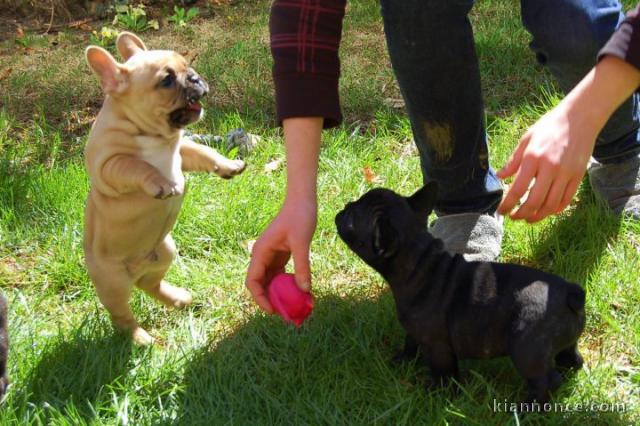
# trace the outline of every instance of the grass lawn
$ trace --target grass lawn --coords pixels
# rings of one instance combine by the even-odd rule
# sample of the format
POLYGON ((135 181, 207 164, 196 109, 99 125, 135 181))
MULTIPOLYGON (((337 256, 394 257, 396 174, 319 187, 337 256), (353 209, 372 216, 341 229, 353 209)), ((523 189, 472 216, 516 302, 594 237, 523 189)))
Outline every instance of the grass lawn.
MULTIPOLYGON (((132 347, 127 338, 114 332, 86 274, 81 249, 83 209, 88 186, 81 155, 91 119, 102 99, 97 82, 84 62, 83 49, 88 43, 87 32, 65 32, 25 49, 10 41, 0 42, 0 76, 10 70, 0 81, 0 286, 10 302, 10 391, 0 410, 0 424, 361 424, 639 424, 640 418, 640 224, 617 220, 595 202, 586 180, 573 205, 563 214, 535 226, 506 221, 502 260, 532 265, 585 285, 588 294, 586 331, 579 345, 587 364, 554 395, 555 403, 626 404, 626 411, 535 414, 520 418, 493 410, 494 402, 519 401, 525 394, 524 383, 507 359, 463 362, 462 391, 424 391, 429 374, 418 365, 393 366, 389 361, 404 339, 386 283, 339 241, 332 221, 338 209, 373 186, 364 178, 364 167, 372 169, 382 185, 408 195, 420 186, 419 160, 412 148, 410 126, 403 110, 393 106, 400 97, 387 57, 377 1, 352 0, 345 20, 341 92, 346 120, 342 127, 325 133, 319 176, 319 222, 311 252, 317 309, 300 330, 259 312, 246 294, 243 283, 251 245, 277 211, 283 197, 284 167, 268 173, 264 164, 284 157, 281 131, 275 128, 267 28, 269 1, 241 1, 180 31, 170 30, 141 35, 154 48, 173 48, 194 59, 194 66, 212 85, 206 117, 191 130, 222 135, 239 126, 262 136, 263 143, 247 157, 247 172, 229 182, 206 175, 189 175, 189 191, 173 234, 180 252, 167 279, 192 290, 195 304, 184 311, 169 311, 137 291, 132 301, 137 318, 159 342, 151 348, 132 347)), ((537 65, 527 47, 529 36, 521 26, 516 0, 483 0, 472 11, 485 95, 492 164, 502 166, 524 130, 561 97, 549 75, 537 65)))

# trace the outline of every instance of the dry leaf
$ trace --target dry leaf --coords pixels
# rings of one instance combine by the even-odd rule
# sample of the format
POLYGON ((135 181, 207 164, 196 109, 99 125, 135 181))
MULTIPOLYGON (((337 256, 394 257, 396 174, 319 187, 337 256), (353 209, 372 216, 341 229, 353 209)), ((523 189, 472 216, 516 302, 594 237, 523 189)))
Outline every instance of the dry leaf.
POLYGON ((363 170, 364 175, 365 179, 368 183, 375 184, 380 184, 382 181, 382 179, 376 175, 370 167, 366 166, 365 166, 363 170))
POLYGON ((12 68, 6 68, 6 69, 0 72, 0 81, 2 81, 9 77, 12 72, 12 68))
POLYGON ((404 99, 400 98, 387 98, 384 100, 384 104, 392 108, 397 109, 401 109, 405 107, 405 104, 404 99))
POLYGON ((25 36, 24 31, 22 27, 21 26, 17 26, 16 31, 16 36, 17 38, 21 38, 25 36))
POLYGON ((412 139, 411 141, 409 141, 405 142, 400 155, 402 158, 413 157, 419 154, 419 152, 415 143, 412 139))
POLYGON ((282 159, 277 159, 268 163, 264 166, 264 170, 266 173, 270 173, 276 171, 282 164, 282 159))

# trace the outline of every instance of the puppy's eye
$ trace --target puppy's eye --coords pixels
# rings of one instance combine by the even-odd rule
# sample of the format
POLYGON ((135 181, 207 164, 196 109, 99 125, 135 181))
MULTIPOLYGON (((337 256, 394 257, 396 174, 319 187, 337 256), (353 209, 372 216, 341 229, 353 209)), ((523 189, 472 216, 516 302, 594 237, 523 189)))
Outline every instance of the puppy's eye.
POLYGON ((175 84, 176 78, 174 74, 173 73, 169 73, 160 81, 159 86, 163 88, 169 88, 174 86, 175 84))

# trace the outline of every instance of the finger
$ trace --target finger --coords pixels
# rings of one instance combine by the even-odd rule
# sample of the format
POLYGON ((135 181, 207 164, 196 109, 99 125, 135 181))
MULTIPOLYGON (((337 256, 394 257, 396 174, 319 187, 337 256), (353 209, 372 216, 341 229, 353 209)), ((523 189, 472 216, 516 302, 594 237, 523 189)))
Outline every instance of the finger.
POLYGON ((556 210, 556 214, 561 212, 569 205, 573 198, 582 180, 581 178, 579 179, 575 179, 571 180, 564 190, 564 194, 561 201, 560 201, 558 209, 556 210))
POLYGON ((515 174, 520 166, 524 152, 529 143, 530 135, 528 131, 520 140, 515 150, 512 154, 510 158, 503 168, 497 172, 497 176, 501 179, 504 179, 515 174))
POLYGON ((529 188, 531 182, 535 174, 536 170, 532 163, 525 161, 519 171, 513 183, 507 192, 507 193, 498 207, 498 212, 503 215, 507 214, 512 210, 529 188))
POLYGON ((268 313, 273 313, 273 308, 267 296, 265 282, 266 284, 266 268, 259 255, 252 257, 248 270, 245 284, 255 301, 261 309, 268 313))
POLYGON ((306 292, 309 292, 311 288, 311 274, 309 258, 309 246, 304 246, 302 247, 293 249, 292 254, 294 265, 295 277, 296 283, 300 289, 306 292))
POLYGON ((552 175, 543 171, 537 174, 535 183, 530 191, 524 204, 521 205, 510 217, 515 220, 524 219, 529 220, 537 211, 541 207, 545 200, 552 183, 552 175))
POLYGON ((543 205, 529 220, 531 223, 540 221, 549 215, 555 213, 559 206, 565 191, 568 181, 563 178, 557 178, 552 184, 543 205))

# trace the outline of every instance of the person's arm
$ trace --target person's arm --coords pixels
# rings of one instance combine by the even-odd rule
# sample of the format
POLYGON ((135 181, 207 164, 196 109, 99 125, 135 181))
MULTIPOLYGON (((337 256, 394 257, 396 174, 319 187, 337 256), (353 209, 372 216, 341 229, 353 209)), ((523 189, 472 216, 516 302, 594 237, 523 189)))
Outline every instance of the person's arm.
POLYGON ((271 51, 274 63, 273 68, 278 123, 282 124, 285 119, 303 117, 324 117, 323 128, 336 127, 342 120, 338 89, 340 66, 338 52, 342 31, 342 24, 347 0, 320 0, 313 2, 301 0, 275 0, 272 6, 270 19, 271 51))
POLYGON ((568 206, 584 175, 598 135, 612 114, 640 85, 640 70, 626 61, 615 56, 605 55, 591 71, 558 105, 539 120, 525 133, 507 164, 497 174, 503 179, 516 174, 515 179, 498 208, 498 213, 505 214, 510 212, 529 189, 526 201, 511 215, 511 219, 524 219, 529 222, 536 222, 551 214, 559 213, 568 206))
POLYGON ((273 308, 267 298, 266 289, 273 276, 283 271, 290 257, 293 257, 297 285, 305 291, 310 291, 311 275, 309 260, 309 249, 316 226, 317 216, 317 202, 316 195, 318 162, 322 128, 337 126, 342 119, 338 93, 338 83, 340 72, 338 52, 346 0, 323 0, 310 4, 302 0, 275 0, 272 7, 270 23, 271 49, 274 62, 273 73, 276 95, 277 119, 284 127, 285 148, 287 155, 287 192, 281 210, 254 245, 245 283, 255 301, 264 310, 272 314, 273 308))
POLYGON ((273 277, 284 270, 289 258, 293 256, 296 282, 303 291, 310 291, 311 275, 309 260, 309 247, 316 227, 317 213, 317 204, 316 189, 318 161, 323 119, 317 118, 297 118, 285 119, 283 123, 287 156, 287 188, 285 200, 278 214, 254 245, 246 280, 246 285, 256 302, 263 310, 272 313, 273 309, 266 295, 266 287, 273 277))

